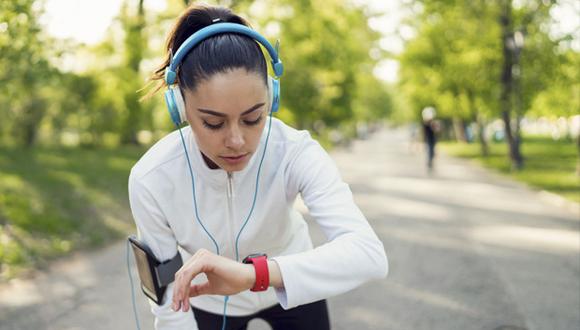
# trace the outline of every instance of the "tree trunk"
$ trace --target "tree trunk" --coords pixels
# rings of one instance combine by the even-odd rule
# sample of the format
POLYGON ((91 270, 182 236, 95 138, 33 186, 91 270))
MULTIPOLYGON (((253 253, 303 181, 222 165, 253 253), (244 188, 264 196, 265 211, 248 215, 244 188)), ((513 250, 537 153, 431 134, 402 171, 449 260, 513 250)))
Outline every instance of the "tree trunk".
POLYGON ((465 143, 467 142, 466 134, 465 129, 465 123, 463 119, 458 117, 453 117, 453 128, 455 136, 457 141, 465 143))
POLYGON ((502 30, 503 56, 504 61, 502 70, 501 81, 502 86, 500 100, 502 115, 505 127, 506 142, 508 143, 510 157, 512 169, 520 170, 523 166, 523 159, 520 152, 520 145, 517 137, 513 133, 519 133, 512 130, 511 115, 513 92, 513 42, 512 37, 513 33, 512 28, 512 4, 511 0, 504 0, 502 4, 503 6, 500 18, 500 22, 502 30))
POLYGON ((580 176, 580 134, 576 137, 577 151, 578 151, 577 158, 576 175, 579 176, 580 176))
MULTIPOLYGON (((131 71, 131 78, 136 82, 140 81, 139 76, 139 68, 143 57, 143 53, 146 46, 143 29, 145 25, 144 0, 139 0, 138 7, 137 16, 135 17, 129 14, 126 18, 125 27, 126 31, 125 42, 126 47, 125 52, 126 59, 125 60, 127 66, 131 71)), ((121 131, 121 144, 138 144, 137 133, 141 126, 143 109, 136 91, 140 88, 135 82, 135 88, 128 89, 125 93, 125 105, 127 110, 127 114, 124 120, 121 131)))
POLYGON ((478 131, 477 136, 478 134, 481 150, 482 156, 487 157, 489 154, 489 150, 485 134, 485 120, 483 116, 478 110, 475 105, 473 91, 467 89, 467 93, 469 105, 469 110, 475 119, 477 125, 478 131))
POLYGON ((485 134, 485 130, 486 126, 485 121, 483 117, 480 113, 476 113, 476 117, 478 129, 478 132, 479 140, 481 148, 481 152, 484 157, 487 157, 489 154, 489 148, 485 134))
POLYGON ((46 105, 42 99, 36 95, 31 95, 29 101, 25 105, 23 109, 22 137, 22 141, 25 147, 29 148, 35 145, 36 143, 39 128, 41 121, 44 116, 44 113, 46 105))

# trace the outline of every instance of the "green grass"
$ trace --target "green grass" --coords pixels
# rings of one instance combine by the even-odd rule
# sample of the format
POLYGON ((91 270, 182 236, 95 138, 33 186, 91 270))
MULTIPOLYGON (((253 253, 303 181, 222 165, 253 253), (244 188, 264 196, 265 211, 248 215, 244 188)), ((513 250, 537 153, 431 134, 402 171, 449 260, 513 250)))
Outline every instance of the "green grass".
POLYGON ((128 147, 116 149, 38 148, 27 149, 0 149, 0 282, 22 274, 32 269, 45 267, 50 260, 77 250, 97 247, 119 238, 134 230, 133 222, 129 207, 127 192, 127 181, 130 169, 145 149, 128 147))
POLYGON ((533 187, 555 193, 575 202, 580 202, 580 178, 576 174, 577 151, 575 143, 569 140, 555 141, 548 137, 531 136, 524 138, 521 151, 524 157, 524 169, 520 171, 512 171, 508 155, 508 148, 506 143, 490 143, 490 153, 488 157, 482 157, 479 143, 466 144, 451 142, 441 142, 440 147, 446 152, 451 155, 475 160, 487 167, 508 175, 533 187))

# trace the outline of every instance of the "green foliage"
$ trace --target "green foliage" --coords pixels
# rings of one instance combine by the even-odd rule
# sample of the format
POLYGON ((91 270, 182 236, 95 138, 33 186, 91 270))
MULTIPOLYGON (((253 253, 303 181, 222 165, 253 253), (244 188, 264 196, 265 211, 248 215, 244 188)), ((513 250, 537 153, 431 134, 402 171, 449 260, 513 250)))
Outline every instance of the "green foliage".
POLYGON ((21 0, 17 1, 1 1, 0 6, 0 67, 0 115, 3 119, 0 123, 0 142, 30 146, 35 142, 39 124, 45 114, 51 88, 54 81, 55 71, 49 64, 47 58, 48 49, 51 41, 43 35, 37 18, 40 12, 33 0, 21 0))
MULTIPOLYGON (((401 87, 411 103, 414 112, 418 113, 423 107, 431 105, 436 107, 440 116, 444 118, 457 117, 472 119, 478 114, 483 114, 488 118, 498 118, 500 111, 498 104, 502 58, 502 38, 498 22, 501 2, 462 2, 416 1, 423 5, 423 12, 412 22, 417 30, 417 37, 409 41, 401 59, 401 87)), ((528 2, 513 10, 513 28, 522 32, 525 39, 520 55, 522 61, 514 75, 521 78, 521 100, 513 99, 514 105, 523 114, 535 104, 533 114, 548 113, 566 116, 578 110, 578 53, 569 49, 561 55, 558 40, 550 39, 545 27, 550 21, 549 13, 552 3, 528 2), (545 105, 551 108, 542 110, 545 105)))
MULTIPOLYGON (((297 127, 318 130, 321 122, 327 127, 338 127, 343 123, 361 120, 371 120, 385 115, 389 110, 389 96, 387 87, 372 76, 372 69, 377 62, 369 56, 369 50, 377 47, 379 37, 378 33, 370 29, 363 8, 350 5, 348 2, 340 0, 324 1, 300 1, 278 0, 267 4, 269 10, 250 17, 250 21, 257 21, 260 26, 278 29, 280 34, 267 37, 281 39, 281 56, 285 65, 285 72, 282 78, 282 111, 290 111, 297 127), (373 107, 379 103, 379 108, 373 107)), ((264 0, 255 2, 265 4, 264 0)))
POLYGON ((542 116, 552 118, 563 116, 567 117, 580 114, 580 80, 577 78, 580 77, 580 53, 571 50, 567 50, 562 54, 554 54, 555 60, 557 61, 555 71, 547 84, 546 88, 540 91, 531 102, 530 114, 538 117, 542 116))
POLYGON ((141 125, 143 108, 139 101, 139 96, 136 91, 140 88, 139 70, 145 48, 145 37, 144 33, 145 19, 143 0, 139 0, 138 7, 136 13, 131 15, 126 2, 121 14, 121 21, 123 25, 125 33, 124 44, 124 52, 125 58, 123 62, 123 68, 121 72, 127 87, 123 90, 126 115, 122 117, 121 136, 121 142, 126 143, 138 144, 137 133, 141 125))
POLYGON ((418 30, 417 37, 409 41, 401 57, 401 88, 407 96, 416 118, 420 118, 420 112, 424 107, 433 106, 438 110, 438 116, 445 118, 457 117, 465 119, 473 119, 478 113, 490 116, 496 102, 501 55, 499 32, 492 9, 487 6, 485 2, 457 3, 426 2, 423 14, 416 18, 414 24, 418 30))
POLYGON ((384 82, 381 81, 369 72, 365 74, 360 74, 357 76, 356 89, 352 106, 354 117, 357 121, 368 122, 373 122, 390 117, 394 107, 392 92, 392 87, 384 82))
MULTIPOLYGON (((409 106, 398 111, 412 111, 411 115, 395 115, 396 118, 410 118, 420 121, 420 112, 424 107, 435 106, 441 121, 454 123, 445 126, 454 128, 456 139, 462 140, 465 125, 476 121, 482 133, 485 125, 495 119, 503 119, 506 139, 510 146, 510 157, 515 167, 521 167, 523 162, 519 149, 519 120, 524 116, 571 116, 580 112, 579 53, 564 44, 550 36, 548 27, 551 23, 550 11, 556 1, 522 1, 517 3, 511 0, 493 1, 449 1, 417 0, 412 3, 422 9, 410 23, 416 31, 416 37, 408 41, 405 50, 401 55, 401 73, 400 88, 409 102, 409 106)), ((481 149, 485 154, 485 141, 480 133, 481 149)))
MULTIPOLYGON (((44 145, 58 145, 62 143, 85 146, 100 146, 118 143, 138 143, 138 131, 149 130, 162 134, 171 128, 161 97, 145 102, 138 101, 142 94, 137 93, 164 50, 161 42, 188 1, 180 0, 169 1, 167 12, 147 16, 142 1, 125 1, 120 14, 109 29, 106 40, 95 46, 80 45, 70 41, 64 42, 51 40, 44 35, 37 21, 44 3, 38 0, 4 1, 0 8, 0 76, 3 82, 0 87, 0 113, 4 119, 0 124, 0 145, 30 145, 40 142, 44 145), (82 71, 64 71, 66 59, 60 58, 73 50, 77 60, 82 60, 82 71)), ((282 110, 279 117, 301 128, 320 130, 325 127, 339 129, 352 126, 359 121, 371 121, 384 118, 393 111, 389 87, 373 76, 372 71, 378 60, 377 55, 379 34, 368 27, 365 7, 342 0, 320 1, 260 0, 240 0, 236 1, 217 1, 217 4, 230 6, 236 11, 249 18, 256 28, 272 40, 279 38, 282 42, 281 54, 287 70, 282 78, 282 110), (258 14, 251 14, 260 5, 264 9, 258 14), (374 48, 376 56, 371 58, 370 53, 374 48)))

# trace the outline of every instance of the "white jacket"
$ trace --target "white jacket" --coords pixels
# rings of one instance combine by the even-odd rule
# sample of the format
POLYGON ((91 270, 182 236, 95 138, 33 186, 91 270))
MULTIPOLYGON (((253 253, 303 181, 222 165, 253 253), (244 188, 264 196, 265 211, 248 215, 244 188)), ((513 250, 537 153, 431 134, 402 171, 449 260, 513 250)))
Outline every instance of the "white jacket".
MULTIPOLYGON (((230 297, 226 313, 231 316, 249 315, 278 303, 285 309, 316 301, 346 292, 369 280, 385 278, 388 267, 384 247, 353 200, 349 186, 343 182, 334 163, 317 141, 313 140, 308 132, 296 130, 273 118, 270 137, 261 173, 255 209, 239 240, 239 259, 253 253, 265 253, 279 264, 284 285, 283 289, 271 289, 258 293, 247 291, 230 297), (313 219, 322 229, 328 241, 314 250, 305 220, 293 206, 299 192, 313 219)), ((146 152, 131 170, 128 187, 130 204, 140 237, 161 261, 172 258, 179 249, 185 263, 200 247, 215 252, 215 245, 195 219, 191 180, 179 132, 175 131, 160 140, 146 152)), ((268 128, 266 124, 258 149, 251 158, 246 168, 229 176, 224 170, 209 168, 203 160, 189 126, 182 128, 192 165, 199 216, 204 225, 219 244, 220 254, 235 260, 235 239, 250 210, 255 188, 256 175, 268 128)), ((174 312, 171 308, 173 284, 169 284, 162 306, 158 306, 150 300, 151 309, 156 318, 155 329, 198 329, 192 313, 174 312)), ((217 314, 223 314, 223 296, 206 295, 189 299, 192 306, 217 314)), ((206 281, 203 274, 194 279, 194 283, 206 281)))

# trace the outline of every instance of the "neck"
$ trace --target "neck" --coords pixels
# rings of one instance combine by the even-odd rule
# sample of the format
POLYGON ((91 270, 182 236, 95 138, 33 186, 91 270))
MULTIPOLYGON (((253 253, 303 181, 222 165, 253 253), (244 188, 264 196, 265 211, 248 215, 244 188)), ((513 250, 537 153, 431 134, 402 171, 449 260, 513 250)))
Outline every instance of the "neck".
POLYGON ((201 153, 203 158, 205 162, 210 169, 217 169, 220 167, 216 164, 210 159, 202 152, 201 153))

